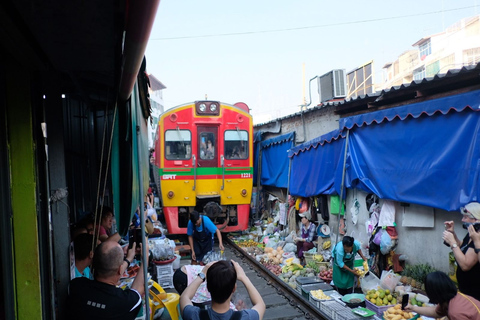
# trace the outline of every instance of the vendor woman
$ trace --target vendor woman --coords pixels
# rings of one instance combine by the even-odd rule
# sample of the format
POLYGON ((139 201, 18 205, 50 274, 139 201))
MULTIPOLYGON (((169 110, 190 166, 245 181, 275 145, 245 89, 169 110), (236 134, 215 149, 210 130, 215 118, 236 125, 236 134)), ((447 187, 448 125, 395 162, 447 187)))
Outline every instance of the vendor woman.
POLYGON ((316 239, 316 228, 315 224, 310 221, 310 211, 305 211, 304 213, 300 213, 301 221, 302 224, 300 237, 297 237, 295 240, 297 248, 297 253, 302 265, 306 264, 305 263, 304 258, 304 252, 309 250, 314 247, 314 243, 313 243, 316 239))
POLYGON ((354 276, 358 274, 354 270, 354 262, 356 254, 358 253, 364 261, 367 261, 360 248, 360 243, 349 236, 344 236, 342 242, 337 243, 332 253, 333 259, 333 281, 339 293, 343 295, 353 292, 354 280, 354 276))

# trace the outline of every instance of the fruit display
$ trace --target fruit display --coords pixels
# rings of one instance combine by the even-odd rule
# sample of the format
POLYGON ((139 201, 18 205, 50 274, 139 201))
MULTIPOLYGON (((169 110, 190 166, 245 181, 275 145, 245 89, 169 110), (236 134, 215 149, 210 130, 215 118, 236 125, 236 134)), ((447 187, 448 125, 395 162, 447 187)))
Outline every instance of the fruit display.
POLYGON ((282 256, 284 252, 281 246, 274 249, 270 247, 266 247, 264 250, 267 257, 268 262, 275 264, 280 264, 282 261, 282 256))
POLYGON ((325 250, 329 249, 331 246, 331 241, 329 240, 324 242, 323 243, 322 248, 325 250))
MULTIPOLYGON (((401 306, 402 305, 398 304, 394 306, 387 309, 383 314, 383 318, 386 320, 407 320, 413 318, 414 316, 415 315, 410 312, 409 312, 401 310, 401 306)), ((418 319, 422 319, 420 316, 418 319)))
POLYGON ((356 271, 357 276, 362 277, 368 272, 368 268, 367 271, 363 270, 364 269, 354 268, 355 273, 356 271))
POLYGON ((286 283, 292 288, 295 289, 297 284, 296 283, 296 279, 299 277, 314 277, 313 269, 309 268, 308 267, 304 268, 300 265, 295 263, 291 263, 288 265, 286 265, 282 267, 282 272, 279 276, 280 279, 286 283))
POLYGON ((324 291, 320 289, 318 290, 311 290, 310 293, 313 297, 319 300, 330 300, 331 298, 331 297, 327 295, 323 292, 324 291))
POLYGON ((323 255, 319 254, 315 254, 313 257, 314 262, 315 261, 322 262, 324 261, 324 259, 323 255))
POLYGON ((234 241, 239 247, 255 247, 259 245, 259 243, 255 241, 250 239, 251 240, 245 240, 236 242, 234 241))
POLYGON ((279 275, 282 273, 282 269, 279 264, 264 263, 263 265, 274 274, 278 276, 279 275))
POLYGON ((419 264, 417 265, 406 265, 402 272, 402 276, 399 281, 404 284, 409 285, 414 288, 425 291, 424 281, 425 282, 426 275, 432 272, 437 271, 433 267, 428 264, 419 264))
POLYGON ((327 270, 322 271, 319 273, 319 277, 322 279, 327 280, 331 280, 333 277, 333 269, 329 269, 327 270))
POLYGON ((393 305, 397 304, 397 299, 396 294, 387 289, 388 290, 379 289, 377 290, 373 289, 368 291, 366 295, 366 299, 377 306, 382 306, 393 305))

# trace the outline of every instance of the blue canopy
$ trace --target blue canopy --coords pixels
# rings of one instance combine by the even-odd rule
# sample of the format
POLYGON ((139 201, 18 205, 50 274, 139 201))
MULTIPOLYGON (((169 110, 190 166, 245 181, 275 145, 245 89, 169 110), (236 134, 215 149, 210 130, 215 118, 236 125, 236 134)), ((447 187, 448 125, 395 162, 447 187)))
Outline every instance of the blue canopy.
POLYGON ((282 188, 287 188, 288 184, 288 177, 289 165, 288 150, 292 148, 294 140, 294 132, 293 132, 260 142, 262 155, 261 160, 261 184, 267 186, 272 186, 282 188))
POLYGON ((338 129, 292 148, 289 152, 289 157, 292 158, 291 173, 291 177, 289 185, 289 190, 291 195, 305 197, 315 196, 321 194, 331 194, 336 193, 334 186, 334 176, 345 142, 344 136, 338 129))
MULTIPOLYGON (((452 96, 342 119, 340 123, 341 128, 354 128, 350 133, 347 157, 347 167, 345 185, 348 189, 356 187, 376 194, 382 198, 439 208, 450 211, 455 210, 470 201, 478 201, 480 194, 478 188, 480 165, 480 141, 479 137, 480 123, 480 109, 480 90, 452 96)), ((341 179, 341 166, 336 170, 335 187, 339 193, 341 179)), ((340 158, 343 162, 343 153, 340 158)))

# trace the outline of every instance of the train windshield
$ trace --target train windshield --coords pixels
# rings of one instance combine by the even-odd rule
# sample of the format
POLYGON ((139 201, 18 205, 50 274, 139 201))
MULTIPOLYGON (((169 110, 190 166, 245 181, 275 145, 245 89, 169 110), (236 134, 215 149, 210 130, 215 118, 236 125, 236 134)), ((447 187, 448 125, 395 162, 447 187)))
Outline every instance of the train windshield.
POLYGON ((168 160, 176 160, 180 159, 183 160, 187 160, 191 158, 192 149, 191 144, 191 132, 188 130, 178 130, 167 130, 165 133, 165 158, 168 160))
POLYGON ((226 130, 225 133, 225 148, 224 153, 226 159, 248 159, 248 132, 241 130, 226 130))
POLYGON ((215 147, 217 145, 215 137, 215 134, 212 132, 201 132, 200 135, 200 159, 205 160, 211 160, 216 158, 215 147))

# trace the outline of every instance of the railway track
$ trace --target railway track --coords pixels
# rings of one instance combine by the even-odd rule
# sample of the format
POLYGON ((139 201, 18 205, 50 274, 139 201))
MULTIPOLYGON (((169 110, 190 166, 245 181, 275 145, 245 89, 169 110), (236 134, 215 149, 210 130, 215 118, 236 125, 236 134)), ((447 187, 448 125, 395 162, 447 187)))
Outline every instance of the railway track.
POLYGON ((286 284, 251 256, 239 247, 229 239, 224 238, 224 244, 226 244, 226 256, 228 259, 241 260, 241 264, 245 271, 250 270, 247 274, 262 296, 267 306, 267 308, 264 319, 297 319, 329 319, 321 311, 302 296, 297 291, 286 284))

